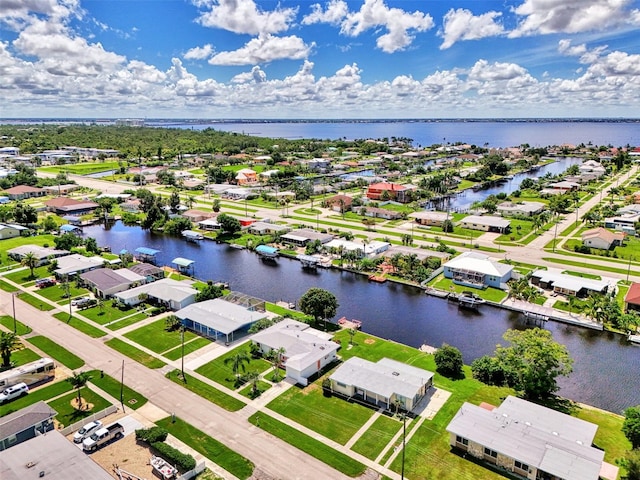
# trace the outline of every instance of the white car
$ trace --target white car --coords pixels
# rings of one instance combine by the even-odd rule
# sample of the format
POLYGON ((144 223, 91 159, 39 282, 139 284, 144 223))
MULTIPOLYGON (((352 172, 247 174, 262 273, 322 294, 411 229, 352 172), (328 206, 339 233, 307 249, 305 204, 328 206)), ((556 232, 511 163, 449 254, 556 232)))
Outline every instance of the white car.
POLYGON ((89 423, 85 425, 78 431, 74 434, 73 441, 76 443, 80 443, 86 438, 96 431, 102 427, 102 422, 96 420, 89 423))
POLYGON ((28 386, 23 382, 6 388, 4 391, 0 392, 0 404, 4 403, 27 394, 29 390, 28 386))

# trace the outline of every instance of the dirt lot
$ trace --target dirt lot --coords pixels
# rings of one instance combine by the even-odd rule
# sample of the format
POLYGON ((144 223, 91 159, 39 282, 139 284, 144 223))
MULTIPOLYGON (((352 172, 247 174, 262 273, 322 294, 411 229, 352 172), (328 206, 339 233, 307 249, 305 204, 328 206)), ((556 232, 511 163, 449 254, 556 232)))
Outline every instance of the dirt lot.
POLYGON ((92 459, 115 478, 119 478, 114 471, 114 465, 118 465, 122 469, 143 479, 153 479, 157 478, 153 473, 152 468, 149 463, 151 457, 151 453, 148 447, 142 444, 136 442, 135 435, 131 434, 102 448, 90 455, 92 459))

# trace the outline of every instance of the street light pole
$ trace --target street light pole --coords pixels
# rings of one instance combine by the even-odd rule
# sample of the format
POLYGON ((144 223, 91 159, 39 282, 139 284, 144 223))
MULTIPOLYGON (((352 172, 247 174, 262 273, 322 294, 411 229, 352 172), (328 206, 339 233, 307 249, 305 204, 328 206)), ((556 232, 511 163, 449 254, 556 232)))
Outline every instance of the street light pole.
POLYGON ((16 333, 17 333, 17 324, 15 306, 15 299, 17 292, 13 292, 12 295, 12 300, 13 320, 13 332, 16 333))
POLYGON ((405 462, 405 457, 406 435, 406 414, 402 414, 403 422, 403 433, 402 454, 402 460, 401 475, 401 479, 404 480, 405 462))
POLYGON ((633 261, 633 256, 630 256, 629 259, 627 272, 626 279, 627 283, 629 280, 630 270, 632 259, 633 261))

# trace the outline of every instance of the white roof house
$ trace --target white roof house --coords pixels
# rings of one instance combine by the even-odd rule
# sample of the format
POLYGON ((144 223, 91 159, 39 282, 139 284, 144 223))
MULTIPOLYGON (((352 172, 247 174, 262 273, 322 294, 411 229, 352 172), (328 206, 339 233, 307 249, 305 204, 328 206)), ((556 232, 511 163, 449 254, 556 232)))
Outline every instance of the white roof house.
POLYGON ((266 313, 248 309, 242 306, 227 301, 221 298, 218 298, 196 303, 193 303, 177 311, 175 315, 182 320, 183 325, 187 328, 208 337, 217 338, 221 335, 225 336, 227 342, 233 341, 235 332, 245 330, 257 321, 265 317, 266 313))
POLYGON ((166 305, 173 310, 178 310, 194 302, 198 291, 191 286, 191 282, 187 281, 178 281, 173 279, 166 278, 147 284, 138 287, 117 293, 115 297, 119 300, 128 305, 137 305, 143 301, 144 296, 166 305))
POLYGON ((349 396, 362 396, 365 401, 385 405, 389 410, 397 401, 406 410, 414 409, 432 384, 434 374, 426 370, 387 358, 382 359, 375 363, 358 357, 352 357, 342 364, 330 377, 333 391, 349 396))
POLYGON ((285 349, 284 364, 288 377, 303 385, 307 385, 307 379, 335 360, 337 351, 341 346, 331 340, 332 335, 312 328, 307 324, 291 319, 285 319, 272 326, 255 334, 252 338, 253 342, 258 345, 263 353, 267 353, 271 350, 285 349))
POLYGON ((496 288, 501 288, 502 284, 508 281, 511 276, 514 267, 505 263, 501 263, 497 260, 481 253, 471 251, 462 253, 462 254, 450 260, 443 265, 444 269, 444 277, 453 279, 455 283, 464 284, 471 286, 481 285, 492 286, 496 288))
POLYGON ((61 257, 56 260, 58 268, 54 272, 56 276, 74 275, 101 267, 105 264, 105 259, 98 256, 88 257, 78 254, 73 254, 61 257))
POLYGON ((546 270, 537 270, 532 273, 531 277, 534 284, 538 284, 544 287, 551 288, 556 292, 564 294, 583 296, 591 292, 596 292, 603 293, 616 288, 617 280, 604 278, 600 279, 595 279, 575 276, 563 273, 555 269, 550 269, 546 270))
POLYGON ((26 255, 29 253, 33 254, 39 261, 39 266, 48 263, 50 258, 57 258, 69 254, 70 252, 66 250, 58 250, 46 247, 30 244, 24 245, 13 248, 7 251, 7 254, 12 258, 19 261, 26 255))
POLYGON ((497 211, 505 216, 518 215, 527 216, 531 216, 541 212, 545 209, 545 204, 541 202, 534 202, 524 201, 519 203, 507 202, 503 202, 497 205, 497 211))
POLYGON ((510 225, 510 221, 500 217, 494 216, 488 216, 470 215, 460 220, 459 225, 466 228, 478 230, 493 231, 498 231, 503 232, 508 229, 510 225))
POLYGON ((470 455, 496 463, 502 467, 529 478, 541 478, 544 474, 567 480, 596 480, 600 478, 617 478, 617 468, 603 463, 604 451, 591 446, 598 427, 591 423, 509 395, 500 406, 491 410, 465 402, 447 427, 451 435, 449 444, 467 451, 470 455), (604 474, 603 465, 614 468, 616 474, 611 477, 604 474))

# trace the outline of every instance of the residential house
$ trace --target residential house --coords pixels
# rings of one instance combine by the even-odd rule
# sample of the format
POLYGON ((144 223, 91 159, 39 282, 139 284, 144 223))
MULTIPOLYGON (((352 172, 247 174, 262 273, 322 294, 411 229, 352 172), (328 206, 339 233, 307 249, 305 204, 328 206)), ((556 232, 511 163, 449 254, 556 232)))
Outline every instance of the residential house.
POLYGON ((59 413, 40 400, 39 402, 23 408, 0 418, 0 451, 5 450, 9 448, 33 438, 37 435, 46 433, 54 429, 53 418, 59 413))
POLYGON ((44 202, 48 211, 53 212, 59 215, 67 215, 71 214, 76 215, 80 215, 90 213, 99 207, 99 204, 95 202, 86 200, 78 200, 67 197, 57 197, 44 202))
POLYGON ((280 241, 284 243, 288 243, 295 246, 302 247, 306 246, 310 242, 318 240, 324 245, 333 239, 333 235, 321 233, 310 229, 296 229, 281 236, 280 241))
POLYGON ((26 185, 19 185, 5 190, 6 195, 12 200, 22 200, 30 198, 41 197, 46 195, 48 193, 46 191, 40 188, 33 187, 26 185))
POLYGON ((81 282, 98 297, 103 298, 107 298, 112 296, 116 293, 124 291, 146 283, 146 277, 125 268, 114 270, 106 268, 100 268, 98 269, 86 272, 80 275, 81 282))
POLYGON ((384 252, 389 248, 391 244, 387 242, 373 240, 366 243, 360 243, 339 238, 335 238, 325 244, 325 247, 330 250, 349 252, 356 252, 357 258, 370 257, 374 257, 384 252))
POLYGON ((414 212, 409 214, 409 216, 415 218, 416 223, 427 226, 433 226, 442 227, 445 221, 449 218, 449 214, 445 212, 429 211, 422 211, 418 212, 414 212))
POLYGON ((258 235, 277 235, 286 233, 290 231, 290 227, 287 225, 277 224, 266 221, 257 221, 248 226, 247 231, 248 233, 258 235))
POLYGON ((589 181, 593 180, 598 179, 606 174, 606 168, 600 163, 593 160, 589 160, 584 162, 578 167, 580 172, 580 178, 585 181, 589 181))
POLYGON ((640 283, 633 282, 630 287, 626 295, 624 300, 625 304, 625 312, 633 311, 640 312, 640 283))
POLYGON ((611 228, 632 235, 636 234, 635 226, 640 220, 640 213, 629 213, 604 219, 604 228, 611 228))
POLYGON ((613 247, 622 245, 626 234, 622 232, 613 232, 601 227, 590 229, 585 231, 581 234, 581 238, 584 245, 588 247, 606 250, 609 250, 613 247))
POLYGON ((596 279, 581 277, 563 273, 561 270, 548 268, 547 270, 535 270, 532 274, 530 280, 533 285, 564 295, 576 296, 582 299, 592 293, 599 293, 603 294, 615 288, 615 281, 608 279, 596 279))
POLYGON ((51 248, 28 244, 13 248, 7 251, 9 257, 19 262, 28 254, 31 254, 38 259, 38 266, 46 264, 50 262, 50 260, 69 255, 70 252, 65 250, 58 250, 51 248))
POLYGON ((389 259, 398 254, 406 256, 409 255, 415 255, 421 262, 429 258, 438 258, 442 260, 446 260, 451 257, 451 254, 434 250, 430 250, 426 249, 400 245, 391 245, 383 254, 384 258, 389 259))
POLYGON ((412 186, 400 185, 401 184, 387 182, 371 183, 368 187, 366 195, 369 199, 377 201, 386 200, 393 200, 402 203, 409 203, 412 199, 412 192, 416 189, 412 186))
POLYGON ((42 187, 47 193, 47 195, 67 195, 71 192, 83 188, 78 184, 66 184, 62 185, 58 185, 46 186, 42 187))
POLYGON ((254 190, 247 188, 228 188, 228 187, 223 190, 222 196, 234 200, 245 200, 257 197, 258 195, 254 190))
POLYGON ((351 210, 353 202, 353 198, 347 195, 339 194, 328 198, 323 201, 323 205, 327 208, 340 213, 346 212, 351 210))
POLYGON ((255 322, 266 317, 266 313, 230 302, 222 298, 217 298, 187 305, 175 312, 175 316, 180 319, 184 327, 201 335, 216 340, 222 338, 228 343, 234 341, 236 336, 246 332, 255 322))
POLYGON ((122 292, 116 293, 114 296, 121 302, 130 306, 134 306, 148 300, 152 303, 163 305, 172 310, 177 311, 195 302, 195 297, 199 291, 191 286, 192 282, 188 281, 179 281, 168 278, 164 278, 154 282, 136 287, 122 292))
POLYGON ((485 288, 487 286, 500 289, 506 289, 506 284, 511 277, 513 269, 513 266, 500 262, 496 259, 480 253, 471 251, 472 252, 465 252, 444 264, 444 277, 452 279, 454 283, 475 288, 485 288))
POLYGON ((181 213, 181 216, 189 220, 194 223, 200 222, 204 220, 215 218, 218 216, 219 212, 196 210, 198 209, 191 209, 181 213))
POLYGON ((529 217, 534 216, 545 210, 545 204, 540 202, 532 202, 524 201, 519 203, 507 202, 503 202, 497 205, 497 212, 504 216, 514 216, 529 217))
POLYGON ((48 480, 113 480, 112 476, 80 448, 71 442, 61 432, 53 430, 44 435, 39 435, 29 440, 11 448, 10 452, 0 455, 0 477, 4 480, 23 480, 41 478, 48 480))
POLYGON ((149 283, 165 278, 165 271, 161 268, 151 264, 142 262, 143 263, 136 263, 128 267, 129 270, 137 274, 142 276, 146 279, 145 283, 149 283))
POLYGON ((222 230, 222 225, 218 222, 217 218, 211 218, 197 222, 198 226, 201 230, 212 231, 222 230))
POLYGON ((580 184, 576 182, 564 181, 559 182, 551 183, 544 188, 540 193, 547 194, 561 194, 576 190, 580 188, 580 184))
POLYGON ((508 232, 510 227, 510 221, 500 217, 494 216, 490 216, 468 215, 458 222, 458 226, 474 230, 478 230, 503 234, 508 232))
POLYGON ((88 257, 78 254, 70 254, 57 259, 57 269, 53 271, 57 278, 71 277, 85 272, 99 268, 104 266, 106 260, 99 256, 88 257))
POLYGON ((6 239, 20 237, 25 231, 25 233, 30 230, 26 227, 15 224, 0 224, 0 239, 6 239))
POLYGON ((259 347, 261 352, 265 355, 272 351, 284 350, 282 361, 287 373, 287 377, 302 385, 307 385, 309 378, 317 374, 324 368, 337 360, 337 352, 341 344, 331 341, 332 335, 310 327, 308 324, 286 318, 280 322, 255 334, 250 340, 259 347))
POLYGON ((384 358, 375 363, 358 357, 351 357, 336 369, 334 373, 330 375, 331 391, 345 396, 383 407, 389 410, 399 407, 407 411, 413 410, 427 393, 433 382, 433 373, 426 370, 405 364, 388 358, 384 358))
POLYGON ((499 407, 484 405, 478 406, 465 402, 446 428, 450 435, 450 446, 465 453, 463 457, 470 456, 531 480, 595 480, 602 479, 613 480, 617 478, 618 468, 603 461, 605 451, 592 445, 598 426, 594 424, 516 397, 508 396, 499 407))
POLYGON ((368 217, 379 218, 391 220, 399 219, 403 217, 402 213, 398 211, 381 208, 365 206, 360 206, 358 207, 354 207, 352 208, 355 212, 368 217))
POLYGON ((235 180, 238 185, 256 184, 258 180, 257 174, 253 169, 245 168, 240 170, 236 173, 235 180))

